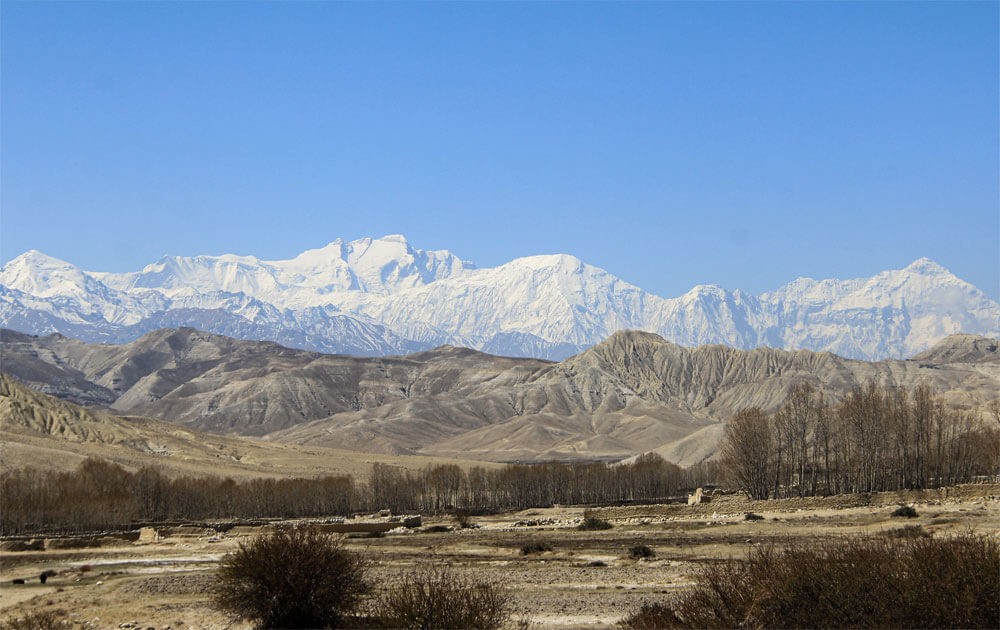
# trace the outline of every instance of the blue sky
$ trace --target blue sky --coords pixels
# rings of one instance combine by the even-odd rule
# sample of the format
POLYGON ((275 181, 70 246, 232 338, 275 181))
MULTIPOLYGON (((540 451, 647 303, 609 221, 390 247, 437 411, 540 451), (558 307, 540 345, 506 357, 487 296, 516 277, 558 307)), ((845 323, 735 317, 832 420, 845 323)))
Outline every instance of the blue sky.
POLYGON ((164 254, 241 253, 281 259, 335 239, 403 233, 419 248, 447 248, 483 267, 537 253, 568 252, 667 298, 703 282, 760 293, 798 277, 855 277, 904 266, 920 256, 931 257, 996 298, 1000 296, 1000 148, 998 3, 471 3, 453 4, 243 3, 23 3, 0 3, 0 259, 5 261, 32 247, 92 270, 134 270, 164 254))

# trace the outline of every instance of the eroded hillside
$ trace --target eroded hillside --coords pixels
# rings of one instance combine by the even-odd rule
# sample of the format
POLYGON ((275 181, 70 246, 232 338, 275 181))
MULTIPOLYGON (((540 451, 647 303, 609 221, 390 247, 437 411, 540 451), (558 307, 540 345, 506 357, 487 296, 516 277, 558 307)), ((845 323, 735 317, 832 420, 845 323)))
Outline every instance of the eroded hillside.
POLYGON ((913 360, 870 362, 848 360, 832 354, 764 348, 746 351, 716 345, 685 349, 654 334, 629 331, 617 333, 587 351, 559 363, 500 357, 448 346, 400 357, 362 358, 294 350, 270 343, 243 341, 184 328, 159 330, 131 343, 118 346, 83 343, 57 335, 39 338, 3 331, 3 370, 38 389, 84 403, 106 405, 116 413, 150 416, 202 430, 252 436, 293 443, 390 454, 425 454, 503 461, 529 461, 549 459, 617 459, 655 449, 685 464, 711 456, 721 434, 721 422, 748 405, 774 411, 795 383, 808 382, 834 400, 866 381, 909 388, 925 383, 947 403, 975 410, 1000 397, 1000 364, 994 339, 953 335, 913 360))

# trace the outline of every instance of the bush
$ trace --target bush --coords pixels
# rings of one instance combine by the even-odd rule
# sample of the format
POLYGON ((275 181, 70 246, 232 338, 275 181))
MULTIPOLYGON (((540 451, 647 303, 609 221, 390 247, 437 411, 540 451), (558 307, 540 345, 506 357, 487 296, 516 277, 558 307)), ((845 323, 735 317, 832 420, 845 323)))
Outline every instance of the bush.
POLYGON ((588 517, 576 527, 581 531, 605 530, 613 528, 610 522, 606 520, 593 517, 588 517))
POLYGON ((71 627, 71 622, 66 618, 64 610, 56 610, 54 611, 35 611, 19 616, 13 616, 0 623, 0 630, 58 630, 71 627))
POLYGON ((672 608, 666 604, 650 602, 643 602, 639 608, 619 623, 619 627, 629 630, 659 630, 665 628, 683 627, 681 621, 674 613, 672 608))
POLYGON ((512 596, 504 585, 494 580, 468 577, 448 567, 432 567, 414 571, 402 576, 394 585, 387 588, 379 598, 374 616, 383 627, 406 629, 434 628, 439 629, 491 629, 498 628, 508 621, 511 615, 512 596))
POLYGON ((745 521, 758 521, 766 519, 764 516, 751 512, 747 512, 745 515, 745 521))
POLYGON ((655 551, 647 545, 640 544, 630 547, 629 552, 629 557, 633 559, 647 559, 655 557, 655 551))
POLYGON ((696 585, 669 602, 648 603, 619 623, 622 628, 640 630, 647 628, 762 627, 804 628, 821 627, 935 627, 1000 628, 1000 571, 1000 540, 972 534, 948 539, 922 537, 895 539, 883 537, 827 542, 811 548, 791 548, 781 551, 766 547, 752 549, 747 561, 733 560, 703 565, 696 578, 696 585))
POLYGON ((477 527, 477 525, 472 521, 471 516, 466 510, 458 510, 453 515, 453 521, 458 529, 468 529, 477 527))
POLYGON ((365 579, 366 563, 359 555, 344 548, 341 538, 309 526, 278 529, 269 534, 258 537, 248 543, 241 543, 238 550, 224 557, 220 563, 214 597, 217 605, 237 618, 245 619, 265 628, 328 628, 340 625, 345 615, 351 613, 371 587, 365 579))
POLYGON ((612 527, 611 523, 606 520, 594 517, 589 510, 584 512, 584 519, 577 527, 577 529, 583 531, 604 530, 611 529, 612 527))
POLYGON ((910 538, 929 537, 932 535, 920 525, 907 525, 901 528, 888 530, 884 532, 884 535, 893 538, 910 538))
POLYGON ((892 512, 892 517, 898 517, 913 518, 918 516, 918 514, 914 507, 907 505, 900 505, 897 509, 892 512))
POLYGON ((553 547, 548 543, 541 541, 530 541, 521 545, 520 550, 522 555, 527 555, 552 551, 553 547))
POLYGON ((440 533, 451 532, 452 528, 448 526, 444 525, 434 525, 425 527, 421 530, 425 533, 440 533))

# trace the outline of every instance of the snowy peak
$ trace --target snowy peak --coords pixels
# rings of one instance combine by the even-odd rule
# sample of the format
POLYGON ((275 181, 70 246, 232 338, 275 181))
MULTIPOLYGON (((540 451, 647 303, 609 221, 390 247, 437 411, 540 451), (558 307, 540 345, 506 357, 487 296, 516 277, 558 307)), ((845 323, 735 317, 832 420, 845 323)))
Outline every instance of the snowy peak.
POLYGON ((0 282, 7 287, 42 297, 56 294, 75 285, 85 284, 84 274, 76 267, 69 263, 34 250, 29 250, 11 261, 0 270, 0 282))
POLYGON ((255 297, 277 289, 277 283, 272 271, 261 265, 259 260, 251 256, 227 255, 217 256, 164 256, 158 262, 148 265, 140 273, 115 275, 109 274, 101 277, 107 284, 123 289, 149 289, 161 291, 169 295, 218 292, 241 293, 255 297))
POLYGON ((864 282, 854 291, 840 298, 846 303, 870 302, 877 307, 915 308, 922 312, 927 310, 938 311, 942 308, 954 310, 968 308, 975 310, 988 309, 996 303, 989 299, 979 289, 955 276, 951 272, 925 257, 903 269, 882 272, 864 282))
POLYGON ((570 255, 562 254, 550 254, 548 255, 537 255, 518 258, 506 264, 523 267, 534 270, 547 270, 570 274, 579 273, 583 273, 589 269, 603 272, 603 270, 584 263, 580 259, 570 255))
POLYGON ((952 275, 950 271, 934 261, 925 257, 915 260, 902 271, 924 275, 952 275))
POLYGON ((365 239, 351 242, 347 248, 347 261, 353 270, 363 290, 370 293, 390 293, 403 289, 429 284, 435 281, 461 275, 469 266, 448 251, 423 251, 412 248, 402 235, 389 235, 377 240, 365 239))
POLYGON ((345 307, 365 314, 412 338, 438 343, 449 342, 490 349, 501 354, 518 355, 544 347, 543 353, 531 355, 552 358, 553 344, 570 355, 578 346, 591 344, 613 331, 634 323, 622 313, 641 311, 642 292, 601 269, 587 265, 570 256, 551 255, 517 259, 495 268, 471 270, 377 300, 367 297, 345 303, 345 307), (508 342, 523 344, 513 348, 508 342))
POLYGON ((35 250, 29 250, 11 261, 0 270, 0 285, 40 298, 75 297, 84 297, 93 292, 105 293, 107 289, 97 280, 70 263, 47 255, 35 250))
POLYGON ((834 302, 840 300, 855 301, 860 295, 864 301, 878 295, 883 303, 899 300, 901 293, 911 292, 919 293, 931 286, 946 285, 972 287, 955 276, 941 265, 927 258, 921 258, 902 269, 883 271, 870 278, 816 280, 808 277, 801 277, 774 291, 760 295, 762 300, 775 303, 788 302, 795 304, 806 304, 818 302, 834 302))
POLYGON ((697 285, 683 295, 680 299, 689 303, 703 300, 722 301, 726 300, 731 294, 723 288, 717 285, 697 285))
POLYGON ((761 295, 761 302, 775 313, 777 327, 772 332, 773 345, 789 348, 824 349, 852 358, 904 358, 922 351, 947 335, 962 332, 993 335, 1000 331, 1000 306, 972 285, 958 278, 940 264, 922 257, 903 269, 880 272, 873 277, 848 280, 829 279, 818 281, 802 277, 772 293, 761 295))
POLYGON ((156 309, 163 306, 158 299, 139 300, 106 285, 98 278, 69 263, 31 249, 24 254, 12 260, 0 270, 0 292, 6 296, 0 303, 0 323, 20 323, 20 329, 36 334, 64 331, 68 333, 76 332, 75 326, 111 323, 116 326, 136 322, 146 314, 143 309, 156 309), (52 316, 56 316, 64 326, 52 324, 52 316), (22 315, 30 311, 30 316, 22 315))
POLYGON ((70 263, 53 257, 34 249, 31 249, 10 261, 4 268, 5 269, 28 267, 40 268, 73 266, 70 263))
POLYGON ((289 260, 267 261, 266 265, 272 268, 286 286, 310 288, 322 292, 360 290, 356 277, 346 259, 346 245, 340 238, 323 247, 306 251, 289 260))
POLYGON ((157 290, 169 296, 216 293, 239 293, 283 307, 298 308, 330 304, 330 293, 354 291, 384 295, 462 274, 473 266, 447 251, 425 251, 412 248, 403 236, 392 235, 377 239, 366 238, 348 242, 338 239, 323 247, 306 251, 291 259, 263 261, 253 256, 224 255, 216 256, 166 256, 137 273, 121 274, 92 274, 109 285, 122 290, 139 289, 157 290))
POLYGON ((311 287, 328 291, 356 291, 384 295, 408 288, 425 285, 438 280, 457 276, 475 267, 446 250, 426 251, 413 248, 402 235, 388 235, 379 239, 364 238, 348 242, 338 239, 321 248, 307 251, 292 259, 284 261, 273 261, 268 264, 277 269, 286 283, 301 287, 311 287))

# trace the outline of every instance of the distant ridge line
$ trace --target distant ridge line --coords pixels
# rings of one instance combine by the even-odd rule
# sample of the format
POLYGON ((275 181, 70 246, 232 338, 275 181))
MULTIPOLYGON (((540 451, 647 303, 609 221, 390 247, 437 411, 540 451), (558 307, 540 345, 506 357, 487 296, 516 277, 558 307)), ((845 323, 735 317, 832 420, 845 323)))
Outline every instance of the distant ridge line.
POLYGON ((287 260, 265 261, 253 256, 166 256, 134 273, 89 272, 31 249, 0 269, 0 326, 35 334, 58 332, 92 342, 129 343, 158 328, 189 326, 236 338, 269 340, 291 347, 368 356, 399 355, 443 345, 465 346, 496 354, 561 360, 592 346, 621 329, 647 330, 686 346, 718 343, 739 348, 771 347, 833 352, 844 357, 872 360, 913 356, 952 333, 1000 336, 1000 305, 932 260, 923 257, 904 268, 849 280, 799 278, 780 288, 756 296, 712 285, 699 285, 679 297, 664 299, 567 254, 527 256, 493 268, 479 268, 446 250, 418 250, 399 234, 376 239, 337 240, 287 260))

